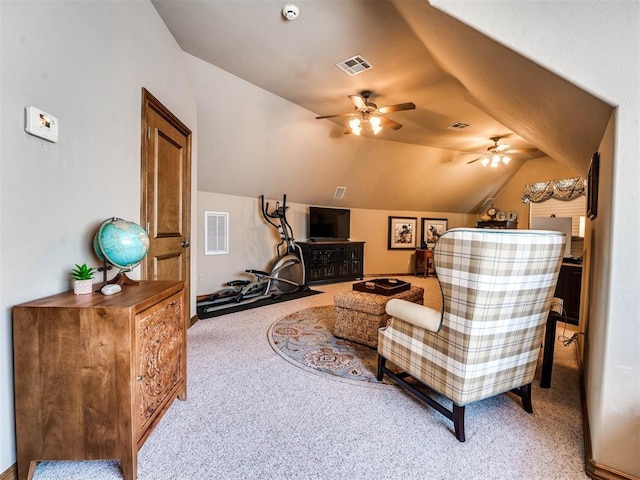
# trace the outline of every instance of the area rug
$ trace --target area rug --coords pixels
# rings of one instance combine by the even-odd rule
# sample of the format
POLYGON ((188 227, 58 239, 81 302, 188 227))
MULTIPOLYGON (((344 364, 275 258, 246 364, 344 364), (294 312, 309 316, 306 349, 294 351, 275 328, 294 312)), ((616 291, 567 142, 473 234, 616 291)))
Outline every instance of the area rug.
POLYGON ((385 376, 382 382, 376 380, 377 362, 377 351, 364 345, 335 337, 332 332, 335 318, 334 305, 329 305, 305 309, 288 315, 275 322, 268 331, 269 342, 274 350, 289 362, 305 370, 337 380, 370 387, 390 387, 392 382, 385 376))

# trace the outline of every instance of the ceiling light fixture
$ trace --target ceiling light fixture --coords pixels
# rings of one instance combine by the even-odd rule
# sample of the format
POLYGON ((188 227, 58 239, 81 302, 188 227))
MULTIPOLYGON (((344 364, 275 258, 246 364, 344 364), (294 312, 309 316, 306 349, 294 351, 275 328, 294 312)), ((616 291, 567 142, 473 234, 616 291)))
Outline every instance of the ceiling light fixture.
POLYGON ((505 153, 509 148, 509 145, 505 144, 499 144, 500 137, 491 137, 491 140, 495 143, 482 155, 483 156, 467 163, 472 163, 478 160, 485 167, 489 166, 496 169, 500 164, 508 165, 512 158, 505 153))
POLYGON ((490 166, 493 168, 497 168, 501 163, 507 165, 512 159, 507 155, 502 155, 496 152, 492 152, 481 159, 481 164, 486 167, 486 166, 490 166))
POLYGON ((349 125, 352 133, 358 136, 361 134, 363 129, 370 131, 376 136, 382 129, 381 121, 380 117, 373 115, 367 111, 358 110, 357 112, 359 116, 349 121, 349 125))
POLYGON ((477 152, 480 156, 467 162, 468 165, 478 161, 485 167, 490 166, 495 169, 501 164, 508 165, 512 158, 507 154, 534 153, 540 152, 537 148, 522 148, 510 149, 510 145, 498 143, 501 137, 496 136, 490 138, 494 143, 483 152, 477 152))

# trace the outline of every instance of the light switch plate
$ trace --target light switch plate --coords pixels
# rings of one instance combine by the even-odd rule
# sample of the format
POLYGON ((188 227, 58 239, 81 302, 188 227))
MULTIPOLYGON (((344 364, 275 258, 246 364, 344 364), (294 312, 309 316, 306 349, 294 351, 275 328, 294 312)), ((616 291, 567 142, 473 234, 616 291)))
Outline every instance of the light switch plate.
POLYGON ((25 131, 30 134, 44 139, 51 142, 58 142, 58 122, 57 118, 35 107, 29 106, 25 108, 25 131))

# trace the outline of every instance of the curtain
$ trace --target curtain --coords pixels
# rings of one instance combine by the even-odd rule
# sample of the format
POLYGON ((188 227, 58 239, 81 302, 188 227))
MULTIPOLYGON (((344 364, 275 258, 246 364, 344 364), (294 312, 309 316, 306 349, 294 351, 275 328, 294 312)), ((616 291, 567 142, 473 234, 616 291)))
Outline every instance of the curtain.
POLYGON ((523 203, 535 202, 534 203, 542 202, 551 198, 568 201, 576 198, 582 195, 585 195, 586 183, 585 179, 581 177, 575 177, 571 178, 544 182, 540 182, 526 185, 524 191, 522 198, 523 203))

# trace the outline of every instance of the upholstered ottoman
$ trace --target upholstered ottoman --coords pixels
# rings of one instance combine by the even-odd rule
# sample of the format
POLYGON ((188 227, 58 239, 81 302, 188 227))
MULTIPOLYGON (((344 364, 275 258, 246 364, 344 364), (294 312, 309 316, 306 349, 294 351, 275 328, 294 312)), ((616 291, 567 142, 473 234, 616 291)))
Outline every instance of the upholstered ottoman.
POLYGON ((424 299, 424 288, 412 286, 410 289, 390 296, 354 291, 334 295, 335 315, 334 336, 366 345, 373 348, 377 348, 378 334, 378 328, 386 326, 390 317, 385 311, 386 304, 390 300, 396 298, 402 299, 423 305, 424 299))

